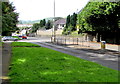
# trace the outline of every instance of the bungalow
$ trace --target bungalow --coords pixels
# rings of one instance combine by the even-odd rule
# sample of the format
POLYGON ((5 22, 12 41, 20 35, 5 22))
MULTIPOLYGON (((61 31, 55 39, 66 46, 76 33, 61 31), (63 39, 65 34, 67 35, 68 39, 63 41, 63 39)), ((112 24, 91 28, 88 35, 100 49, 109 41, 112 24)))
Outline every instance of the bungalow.
POLYGON ((61 29, 61 30, 65 27, 66 21, 66 19, 60 19, 54 22, 56 30, 57 29, 61 29))

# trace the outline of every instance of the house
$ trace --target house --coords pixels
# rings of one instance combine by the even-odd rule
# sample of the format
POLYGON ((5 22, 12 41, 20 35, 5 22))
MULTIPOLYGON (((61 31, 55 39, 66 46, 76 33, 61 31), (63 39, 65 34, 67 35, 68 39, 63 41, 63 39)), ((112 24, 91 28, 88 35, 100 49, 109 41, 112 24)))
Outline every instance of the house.
POLYGON ((66 21, 65 17, 64 19, 60 19, 54 22, 55 28, 57 29, 61 29, 61 30, 65 27, 66 21))

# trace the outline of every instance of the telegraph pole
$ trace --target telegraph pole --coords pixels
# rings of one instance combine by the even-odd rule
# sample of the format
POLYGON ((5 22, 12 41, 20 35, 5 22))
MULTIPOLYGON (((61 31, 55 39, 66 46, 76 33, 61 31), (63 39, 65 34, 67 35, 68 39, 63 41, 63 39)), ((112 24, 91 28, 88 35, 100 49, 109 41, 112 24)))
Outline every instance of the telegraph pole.
POLYGON ((57 41, 56 40, 55 29, 55 22, 54 24, 55 20, 55 0, 54 1, 54 12, 53 25, 53 35, 52 39, 53 37, 53 42, 57 41))

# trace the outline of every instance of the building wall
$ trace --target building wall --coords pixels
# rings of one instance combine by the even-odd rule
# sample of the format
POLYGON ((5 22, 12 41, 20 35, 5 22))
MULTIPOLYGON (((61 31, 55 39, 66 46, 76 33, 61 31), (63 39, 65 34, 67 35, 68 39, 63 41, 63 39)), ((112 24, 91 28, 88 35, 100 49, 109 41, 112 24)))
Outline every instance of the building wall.
POLYGON ((90 41, 97 41, 97 40, 96 36, 89 34, 85 33, 84 38, 85 40, 90 41))
MULTIPOLYGON (((52 35, 53 31, 52 33, 52 29, 48 29, 50 30, 37 30, 37 35, 41 36, 40 35, 42 36, 43 35, 52 35)), ((58 35, 62 35, 62 31, 64 30, 59 29, 55 31, 55 34, 58 35)))

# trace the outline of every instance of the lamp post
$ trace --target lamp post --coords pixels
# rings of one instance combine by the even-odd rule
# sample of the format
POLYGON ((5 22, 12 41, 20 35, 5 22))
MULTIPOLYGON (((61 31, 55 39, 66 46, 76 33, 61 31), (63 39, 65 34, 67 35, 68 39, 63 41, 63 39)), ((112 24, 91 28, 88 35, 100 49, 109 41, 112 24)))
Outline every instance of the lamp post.
POLYGON ((53 33, 52 31, 53 35, 52 38, 54 43, 56 41, 55 28, 55 22, 54 24, 55 20, 55 0, 54 1, 54 12, 53 25, 53 33))

